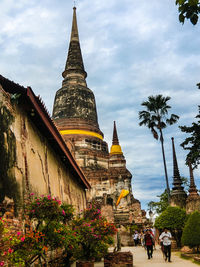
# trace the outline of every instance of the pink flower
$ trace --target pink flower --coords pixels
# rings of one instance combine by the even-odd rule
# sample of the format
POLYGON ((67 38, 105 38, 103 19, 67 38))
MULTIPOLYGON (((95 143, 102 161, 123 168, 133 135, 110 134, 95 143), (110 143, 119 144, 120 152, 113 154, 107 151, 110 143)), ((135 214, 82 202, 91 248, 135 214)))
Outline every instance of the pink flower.
POLYGON ((13 251, 10 247, 8 251, 10 253, 12 253, 13 251))
POLYGON ((7 253, 5 250, 3 254, 4 256, 8 254, 7 253))
POLYGON ((21 239, 22 243, 25 239, 25 237, 22 237, 21 239))
POLYGON ((64 210, 62 210, 62 214, 65 215, 66 214, 64 210))
POLYGON ((4 266, 4 261, 1 261, 0 264, 0 266, 4 266))
POLYGON ((33 193, 29 194, 32 196, 35 194, 33 193))
POLYGON ((21 232, 17 232, 17 236, 21 235, 21 232))

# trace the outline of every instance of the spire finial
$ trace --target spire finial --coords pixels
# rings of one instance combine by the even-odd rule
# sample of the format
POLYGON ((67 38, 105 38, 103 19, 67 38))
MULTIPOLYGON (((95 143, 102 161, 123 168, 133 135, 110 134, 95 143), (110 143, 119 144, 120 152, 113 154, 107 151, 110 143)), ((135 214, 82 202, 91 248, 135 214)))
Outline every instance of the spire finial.
POLYGON ((78 28, 77 23, 76 11, 76 7, 74 5, 73 10, 74 10, 73 13, 72 29, 71 32, 71 41, 77 41, 79 42, 78 28))
POLYGON ((64 72, 62 74, 63 78, 66 79, 67 75, 70 74, 70 77, 68 76, 69 79, 78 75, 80 82, 80 75, 81 73, 82 83, 82 84, 86 85, 85 77, 86 78, 87 77, 87 73, 85 71, 82 56, 79 39, 78 29, 76 11, 76 7, 73 7, 73 15, 72 24, 71 35, 70 44, 68 52, 67 62, 66 63, 64 72))
POLYGON ((74 7, 76 10, 76 1, 74 0, 74 7))
POLYGON ((118 134, 117 136, 116 122, 114 121, 113 137, 112 142, 113 145, 119 145, 118 134))

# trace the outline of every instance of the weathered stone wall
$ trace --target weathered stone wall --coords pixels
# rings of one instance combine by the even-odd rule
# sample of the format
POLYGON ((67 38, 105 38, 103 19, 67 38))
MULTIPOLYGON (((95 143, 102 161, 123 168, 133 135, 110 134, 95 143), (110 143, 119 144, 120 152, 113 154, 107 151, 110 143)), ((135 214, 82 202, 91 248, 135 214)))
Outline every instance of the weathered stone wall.
POLYGON ((191 197, 189 195, 186 201, 186 213, 188 213, 188 214, 193 212, 195 211, 199 211, 200 213, 200 196, 191 197))
POLYGON ((20 199, 20 191, 16 179, 14 175, 14 168, 16 160, 16 139, 11 129, 12 124, 14 120, 13 111, 12 107, 9 100, 9 95, 4 92, 0 86, 0 157, 1 161, 0 168, 0 203, 2 203, 6 197, 14 200, 16 204, 20 199))
POLYGON ((110 205, 103 205, 101 208, 101 214, 107 218, 109 218, 109 222, 115 223, 114 222, 114 218, 113 207, 110 205))
POLYGON ((186 204, 186 200, 187 196, 184 191, 182 192, 178 192, 180 191, 176 192, 175 189, 171 195, 170 200, 170 206, 176 207, 177 206, 181 208, 185 208, 186 204))
POLYGON ((146 214, 143 209, 142 211, 141 208, 141 204, 138 200, 134 199, 132 203, 130 208, 131 212, 130 218, 129 218, 131 223, 132 219, 135 223, 139 225, 139 224, 144 225, 146 222, 146 214))
MULTIPOLYGON (((14 147, 7 144, 4 145, 8 149, 13 149, 16 154, 12 168, 8 171, 13 173, 14 180, 17 185, 19 185, 21 196, 27 193, 27 195, 32 192, 36 193, 37 195, 50 194, 69 204, 73 204, 78 211, 83 210, 86 206, 86 195, 84 187, 79 183, 67 164, 66 165, 61 161, 60 157, 52 148, 45 137, 45 133, 41 133, 31 120, 26 114, 22 107, 19 107, 16 103, 14 106, 10 104, 10 96, 0 89, 0 96, 1 109, 2 111, 5 104, 7 111, 13 119, 9 126, 10 135, 12 132, 14 147)), ((13 198, 12 194, 6 196, 13 198)), ((3 136, 7 136, 6 131, 3 136)), ((6 143, 6 138, 3 139, 6 143)))

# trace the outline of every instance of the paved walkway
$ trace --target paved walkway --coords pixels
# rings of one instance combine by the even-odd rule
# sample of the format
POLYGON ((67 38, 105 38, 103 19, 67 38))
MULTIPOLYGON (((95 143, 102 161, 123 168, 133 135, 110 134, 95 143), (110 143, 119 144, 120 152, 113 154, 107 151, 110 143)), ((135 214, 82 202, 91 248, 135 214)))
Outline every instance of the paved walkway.
MULTIPOLYGON (((180 257, 176 256, 176 254, 177 253, 173 252, 171 258, 172 262, 169 263, 164 261, 164 259, 161 251, 159 247, 155 250, 154 249, 153 258, 149 260, 147 258, 146 250, 143 248, 139 246, 140 247, 124 247, 123 246, 122 251, 130 251, 133 253, 133 257, 134 267, 164 267, 168 266, 175 267, 192 267, 197 266, 195 267, 199 266, 195 264, 188 260, 181 259, 180 257)), ((95 263, 95 267, 102 267, 104 266, 103 262, 99 263, 95 263)))
POLYGON ((153 258, 149 260, 148 261, 146 250, 143 249, 145 248, 139 247, 131 247, 123 248, 123 250, 128 250, 132 252, 133 254, 133 259, 134 267, 164 267, 168 266, 175 267, 192 267, 196 266, 197 267, 197 265, 188 260, 185 260, 175 255, 178 253, 172 252, 171 258, 172 262, 165 262, 161 251, 159 245, 155 251, 154 249, 153 258))

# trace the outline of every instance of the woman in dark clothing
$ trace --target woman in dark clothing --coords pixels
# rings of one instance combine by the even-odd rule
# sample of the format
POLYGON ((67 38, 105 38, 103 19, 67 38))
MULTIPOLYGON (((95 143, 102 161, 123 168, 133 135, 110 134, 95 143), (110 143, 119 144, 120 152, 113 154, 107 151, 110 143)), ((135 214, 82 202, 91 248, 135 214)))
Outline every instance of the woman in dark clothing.
POLYGON ((145 245, 147 249, 147 251, 148 259, 152 258, 153 252, 154 239, 149 230, 147 230, 145 235, 144 238, 145 245))

